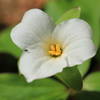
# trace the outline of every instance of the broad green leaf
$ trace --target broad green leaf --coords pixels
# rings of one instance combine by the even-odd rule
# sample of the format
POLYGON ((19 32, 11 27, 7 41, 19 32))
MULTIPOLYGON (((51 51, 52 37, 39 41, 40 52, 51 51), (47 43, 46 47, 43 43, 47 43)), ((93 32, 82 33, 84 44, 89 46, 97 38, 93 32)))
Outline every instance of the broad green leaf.
POLYGON ((76 90, 80 90, 82 87, 82 80, 81 75, 78 69, 76 68, 78 67, 69 67, 67 68, 66 68, 63 70, 64 71, 60 73, 55 76, 60 79, 68 88, 72 88, 76 90))
POLYGON ((83 88, 84 90, 93 91, 99 91, 100 93, 100 72, 95 72, 86 77, 84 81, 83 88))
POLYGON ((66 12, 57 20, 56 24, 58 24, 62 22, 63 21, 70 20, 68 19, 75 18, 79 18, 80 16, 80 11, 81 13, 80 7, 76 7, 78 8, 74 8, 66 12))
POLYGON ((83 91, 81 92, 80 92, 74 96, 73 95, 74 100, 100 100, 100 92, 95 92, 91 91, 93 92, 87 91, 83 91))
POLYGON ((12 27, 8 28, 1 32, 0 37, 0 52, 4 52, 12 54, 14 56, 19 57, 21 53, 21 51, 12 41, 10 37, 10 32, 12 28, 10 28, 12 27))
POLYGON ((90 61, 92 60, 87 60, 89 61, 85 61, 83 64, 79 65, 78 64, 78 68, 82 76, 84 76, 87 72, 90 66, 90 61))
POLYGON ((45 10, 47 14, 48 12, 49 16, 52 16, 54 21, 57 21, 61 16, 67 9, 65 8, 67 8, 66 4, 66 0, 48 0, 47 4, 45 6, 45 10))
POLYGON ((34 81, 31 83, 29 83, 25 82, 25 81, 22 77, 15 74, 1 74, 0 77, 0 100, 67 100, 65 99, 69 96, 68 95, 66 88, 62 85, 56 81, 48 78, 46 79, 38 80, 34 81))

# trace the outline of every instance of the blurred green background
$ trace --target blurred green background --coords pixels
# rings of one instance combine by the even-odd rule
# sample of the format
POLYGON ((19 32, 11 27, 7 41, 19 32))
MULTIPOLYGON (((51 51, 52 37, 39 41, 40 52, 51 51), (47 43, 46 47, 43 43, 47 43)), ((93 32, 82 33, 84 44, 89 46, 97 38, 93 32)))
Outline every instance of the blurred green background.
POLYGON ((100 100, 100 0, 0 0, 0 74, 0 100, 23 100, 21 99, 28 100, 100 100), (78 67, 83 79, 83 90, 79 92, 75 93, 69 93, 69 91, 59 82, 53 77, 33 82, 31 84, 27 84, 24 78, 18 74, 17 62, 20 56, 22 51, 12 43, 10 36, 10 32, 13 27, 18 23, 19 23, 25 11, 32 8, 40 8, 51 16, 55 22, 68 10, 69 10, 76 7, 80 7, 81 9, 81 15, 80 17, 88 22, 91 26, 93 30, 93 40, 95 44, 97 49, 97 53, 95 57, 90 60, 79 66, 78 67))

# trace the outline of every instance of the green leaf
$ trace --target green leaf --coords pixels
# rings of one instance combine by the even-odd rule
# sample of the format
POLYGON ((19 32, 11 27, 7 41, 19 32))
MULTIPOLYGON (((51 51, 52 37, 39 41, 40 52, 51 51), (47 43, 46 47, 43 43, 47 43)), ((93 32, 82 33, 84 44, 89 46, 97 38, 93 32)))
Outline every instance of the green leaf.
POLYGON ((63 21, 70 20, 68 19, 75 18, 79 18, 80 16, 80 11, 81 13, 80 7, 76 7, 78 8, 74 8, 68 11, 61 16, 56 23, 57 24, 61 23, 63 21))
POLYGON ((81 74, 81 76, 84 76, 87 72, 90 66, 90 61, 92 60, 87 60, 89 61, 86 61, 82 64, 77 66, 81 74))
POLYGON ((67 67, 69 68, 65 68, 62 73, 57 74, 56 77, 60 79, 68 88, 72 88, 76 90, 81 90, 82 86, 82 80, 81 75, 78 69, 76 68, 78 67, 67 67))
POLYGON ((67 100, 65 99, 69 96, 68 95, 66 88, 62 85, 56 81, 48 78, 46 79, 38 80, 34 81, 31 83, 24 82, 26 81, 23 79, 24 78, 15 74, 1 74, 0 77, 0 100, 67 100))
POLYGON ((48 0, 47 4, 45 6, 45 10, 47 14, 48 12, 49 16, 52 16, 54 21, 57 21, 60 17, 67 9, 65 8, 67 8, 66 4, 66 0, 48 0))
POLYGON ((54 20, 55 20, 57 24, 65 20, 67 20, 73 18, 79 18, 80 16, 80 8, 78 7, 74 8, 70 10, 68 10, 68 9, 72 8, 70 6, 70 4, 66 5, 67 3, 67 1, 65 0, 51 0, 49 1, 48 1, 45 7, 45 11, 51 16, 52 16, 54 20), (66 11, 67 10, 67 13, 66 11))
POLYGON ((87 91, 83 91, 81 92, 80 92, 73 97, 74 99, 75 100, 100 100, 100 92, 93 92, 87 91))
POLYGON ((100 72, 95 72, 86 77, 84 81, 83 88, 84 90, 93 91, 99 91, 100 93, 100 72))
POLYGON ((6 29, 0 33, 0 52, 4 52, 9 53, 16 57, 19 57, 21 53, 21 51, 12 41, 10 37, 10 32, 12 28, 10 27, 6 29))

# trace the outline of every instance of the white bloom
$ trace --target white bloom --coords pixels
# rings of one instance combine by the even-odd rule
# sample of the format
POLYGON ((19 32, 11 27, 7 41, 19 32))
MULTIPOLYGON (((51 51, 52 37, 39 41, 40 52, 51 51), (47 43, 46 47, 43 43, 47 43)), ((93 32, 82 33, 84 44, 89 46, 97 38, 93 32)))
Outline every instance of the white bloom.
POLYGON ((60 24, 56 26, 49 16, 45 13, 42 11, 38 9, 32 9, 28 11, 27 11, 24 16, 21 22, 13 29, 11 33, 11 37, 14 43, 20 47, 21 49, 25 50, 19 62, 19 69, 20 73, 24 75, 28 82, 30 82, 33 80, 48 77, 53 75, 63 70, 63 68, 72 66, 76 65, 81 64, 86 60, 94 56, 96 53, 95 47, 92 41, 91 36, 91 29, 89 25, 84 21, 80 19, 76 18, 65 21, 60 24))

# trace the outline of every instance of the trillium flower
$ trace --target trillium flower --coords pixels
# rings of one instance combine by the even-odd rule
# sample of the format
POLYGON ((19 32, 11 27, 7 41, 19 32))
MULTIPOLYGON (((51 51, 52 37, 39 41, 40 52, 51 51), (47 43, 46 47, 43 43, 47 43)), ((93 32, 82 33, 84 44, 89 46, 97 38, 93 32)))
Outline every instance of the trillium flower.
POLYGON ((22 55, 19 61, 19 69, 20 73, 24 75, 28 82, 30 82, 36 79, 39 79, 48 77, 60 72, 66 67, 69 67, 81 64, 86 60, 94 56, 96 53, 95 47, 92 40, 91 33, 92 33, 91 28, 88 23, 80 19, 76 18, 71 19, 67 21, 65 21, 60 24, 56 26, 55 24, 49 16, 44 12, 38 9, 32 9, 28 11, 27 11, 24 16, 22 20, 19 24, 14 27, 11 33, 11 37, 14 43, 22 49, 24 50, 22 55))

